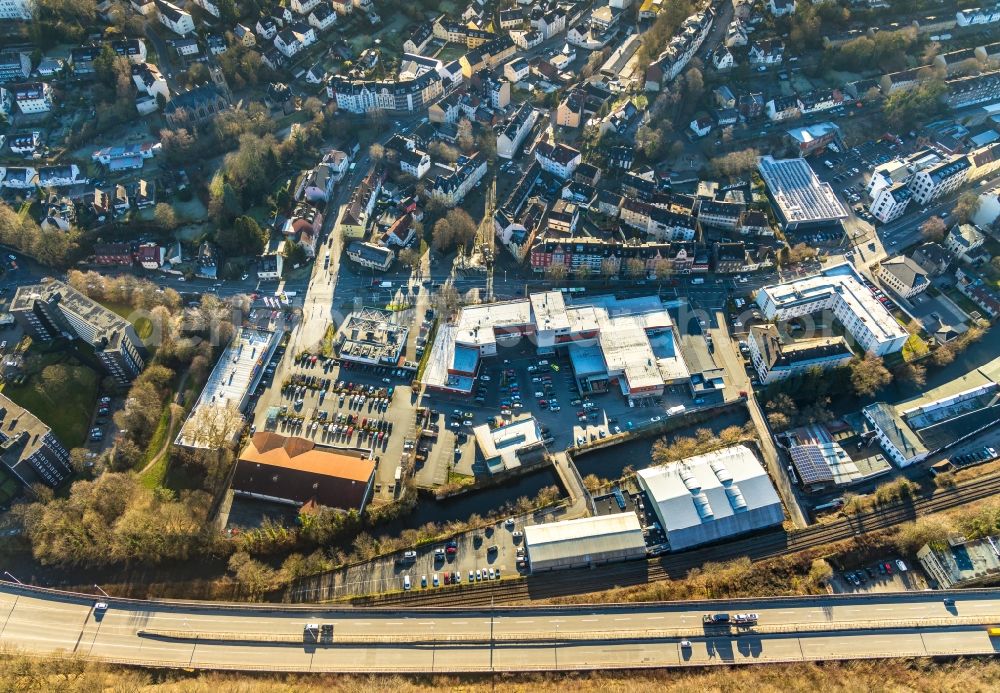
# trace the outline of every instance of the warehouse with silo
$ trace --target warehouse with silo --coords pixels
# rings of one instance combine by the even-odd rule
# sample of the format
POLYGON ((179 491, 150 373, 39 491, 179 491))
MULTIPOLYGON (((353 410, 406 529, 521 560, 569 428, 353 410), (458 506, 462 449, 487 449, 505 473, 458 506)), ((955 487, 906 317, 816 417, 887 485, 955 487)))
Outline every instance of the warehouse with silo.
POLYGON ((639 520, 635 513, 622 513, 613 515, 591 517, 524 527, 524 532, 527 558, 532 573, 579 567, 584 567, 646 557, 646 546, 639 520))
POLYGON ((650 501, 671 550, 676 551, 781 524, 784 519, 782 503, 767 473, 752 451, 745 446, 738 445, 665 465, 641 469, 637 474, 640 486, 650 501))

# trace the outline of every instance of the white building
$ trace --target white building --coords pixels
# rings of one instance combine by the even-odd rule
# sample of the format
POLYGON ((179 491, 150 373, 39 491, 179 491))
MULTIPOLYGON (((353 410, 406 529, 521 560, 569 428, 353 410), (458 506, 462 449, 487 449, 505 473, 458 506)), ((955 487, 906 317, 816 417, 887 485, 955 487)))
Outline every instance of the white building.
POLYGON ((924 205, 939 197, 946 195, 956 190, 965 182, 971 165, 966 156, 956 156, 935 166, 915 172, 908 183, 914 197, 920 205, 924 205))
POLYGON ((614 562, 645 558, 646 547, 641 527, 637 515, 632 512, 627 512, 528 526, 524 527, 525 545, 528 562, 532 573, 552 570, 594 566, 614 562))
POLYGON ((689 458, 662 466, 646 468, 636 473, 639 486, 646 493, 672 552, 781 524, 784 520, 782 503, 767 473, 754 455, 747 447, 740 445, 689 458))
POLYGON ((155 0, 156 7, 160 23, 175 33, 181 36, 185 36, 195 31, 195 26, 191 14, 177 6, 167 0, 155 0))
POLYGON ((169 87, 166 80, 160 72, 156 65, 149 63, 132 66, 132 77, 136 87, 139 91, 152 96, 162 96, 164 100, 169 101, 170 97, 169 87))
POLYGON ((992 7, 978 7, 961 10, 956 13, 956 23, 961 27, 990 24, 1000 22, 1000 4, 997 4, 992 7))
POLYGON ((911 298, 929 288, 930 284, 926 272, 915 262, 906 256, 898 256, 881 261, 877 272, 880 282, 902 298, 911 298))
POLYGON ((554 144, 547 142, 541 142, 536 146, 535 157, 543 169, 563 180, 569 179, 582 161, 582 152, 562 143, 554 144))
POLYGON ((504 76, 512 85, 527 77, 530 73, 530 65, 522 56, 510 61, 504 65, 504 76))
POLYGON ((429 191, 430 196, 450 207, 459 204, 473 187, 478 184, 487 171, 487 159, 477 152, 468 157, 460 157, 452 174, 438 176, 429 191))
POLYGON ((775 17, 790 15, 794 13, 796 9, 796 0, 767 0, 766 6, 775 17))
POLYGON ((496 149, 497 156, 507 159, 511 159, 517 155, 524 140, 538 119, 538 112, 526 100, 516 112, 498 129, 496 149))
POLYGON ((887 223, 902 216, 905 212, 913 196, 912 192, 904 183, 897 183, 893 185, 879 188, 869 203, 869 212, 883 223, 887 223))
POLYGON ((877 402, 862 409, 863 415, 872 425, 880 445, 889 458, 900 467, 905 467, 924 460, 930 452, 917 434, 897 411, 895 407, 884 402, 877 402))
POLYGON ((959 259, 966 259, 971 252, 984 244, 985 240, 984 234, 975 226, 971 224, 956 224, 949 232, 945 239, 945 247, 959 259))
POLYGON ((766 320, 786 320, 812 314, 822 310, 832 310, 836 317, 864 350, 880 356, 900 351, 909 337, 908 333, 860 280, 847 263, 829 268, 822 274, 780 284, 762 287, 757 293, 756 302, 766 320))
POLYGON ((32 6, 33 4, 31 0, 0 0, 0 20, 30 20, 32 17, 32 6))
POLYGON ((22 114, 31 114, 48 112, 53 107, 52 90, 48 84, 39 82, 12 85, 11 89, 13 100, 22 114))
POLYGON ((217 18, 221 17, 221 12, 216 0, 194 0, 194 4, 202 8, 206 12, 217 18))

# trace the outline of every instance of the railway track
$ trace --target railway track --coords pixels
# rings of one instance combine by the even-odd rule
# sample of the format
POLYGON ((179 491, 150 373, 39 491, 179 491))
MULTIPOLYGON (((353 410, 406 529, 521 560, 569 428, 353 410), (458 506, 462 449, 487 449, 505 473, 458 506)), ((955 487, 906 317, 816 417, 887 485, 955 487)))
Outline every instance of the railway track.
POLYGON ((872 511, 844 517, 833 522, 790 532, 782 530, 763 533, 730 542, 641 561, 606 565, 594 570, 561 571, 522 578, 434 591, 401 593, 354 599, 356 606, 484 606, 566 596, 683 577, 692 569, 708 562, 729 560, 746 556, 756 561, 818 547, 913 520, 918 516, 938 512, 1000 494, 1000 473, 948 489, 937 489, 932 496, 906 501, 872 511))

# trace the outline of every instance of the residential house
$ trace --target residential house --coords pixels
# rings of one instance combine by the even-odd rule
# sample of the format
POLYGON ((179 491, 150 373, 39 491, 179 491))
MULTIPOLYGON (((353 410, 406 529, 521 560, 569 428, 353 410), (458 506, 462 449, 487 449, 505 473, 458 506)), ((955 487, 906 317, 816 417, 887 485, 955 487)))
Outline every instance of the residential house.
POLYGON ((642 113, 636 106, 630 98, 616 109, 608 114, 599 124, 599 132, 603 136, 609 133, 613 133, 620 136, 624 136, 632 127, 637 125, 641 117, 642 113))
POLYGON ((635 152, 633 147, 628 145, 618 145, 611 148, 608 153, 608 167, 628 171, 634 163, 635 152))
POLYGON ((116 215, 121 215, 127 213, 130 208, 129 196, 126 187, 120 183, 115 186, 115 190, 112 199, 112 207, 116 215))
POLYGON ((26 115, 49 112, 53 105, 53 96, 51 87, 47 83, 37 82, 14 84, 10 87, 13 102, 21 113, 26 115))
POLYGON ((801 114, 799 102, 797 96, 779 96, 767 102, 766 108, 768 119, 774 122, 778 122, 798 118, 801 114))
POLYGON ((510 83, 515 84, 528 76, 530 72, 530 66, 527 60, 522 57, 518 57, 505 64, 503 72, 504 76, 510 83))
POLYGON ((918 204, 925 205, 931 201, 956 190, 966 181, 971 164, 966 156, 953 156, 938 164, 916 172, 911 177, 908 183, 918 204))
POLYGON ((210 54, 216 56, 223 54, 228 50, 228 45, 225 38, 219 34, 208 34, 205 38, 206 45, 210 54))
POLYGON ((912 251, 910 255, 911 260, 917 264, 928 276, 939 276, 945 273, 951 261, 951 255, 940 244, 933 242, 925 242, 912 251))
POLYGON ((714 123, 712 119, 705 116, 701 116, 691 121, 689 127, 695 136, 700 138, 708 135, 712 130, 714 123))
POLYGON ((156 200, 155 184, 145 179, 140 179, 135 185, 133 196, 133 201, 137 209, 141 209, 155 206, 156 200))
POLYGON ((908 299, 926 290, 930 285, 926 272, 915 262, 906 256, 897 256, 881 261, 877 271, 877 275, 882 284, 899 296, 908 299))
POLYGON ((112 208, 111 196, 99 188, 95 188, 91 202, 91 211, 98 222, 102 223, 111 219, 113 211, 112 208))
POLYGON ((959 291, 973 302, 991 318, 1000 317, 1000 296, 980 277, 976 276, 963 267, 956 270, 957 287, 959 291))
POLYGON ((256 44, 256 38, 254 32, 247 26, 237 23, 233 30, 235 38, 245 47, 254 47, 256 44))
POLYGON ((275 38, 279 29, 279 25, 273 17, 267 17, 265 16, 258 20, 255 26, 256 32, 264 41, 269 42, 275 38))
POLYGON ((770 324, 752 326, 747 341, 751 361, 761 384, 765 385, 816 369, 824 370, 846 366, 853 357, 853 353, 842 336, 824 337, 796 340, 787 340, 782 337, 775 325, 770 324))
POLYGON ((869 212, 877 219, 883 223, 887 223, 902 216, 913 197, 913 192, 902 181, 891 185, 882 187, 877 190, 869 203, 869 212))
POLYGON ((773 16, 779 17, 793 14, 796 9, 796 0, 767 0, 766 6, 773 16))
MULTIPOLYGON (((0 469, 4 470, 6 480, 4 492, 9 498, 24 490, 30 495, 35 495, 34 487, 42 485, 55 490, 74 475, 68 450, 56 437, 48 426, 32 413, 0 393, 0 424, 3 434, 0 444, 0 469)), ((0 3, 0 18, 16 18, 3 16, 11 11, 8 6, 0 3)), ((15 17, 23 20, 29 17, 15 17)))
POLYGON ((200 55, 201 49, 198 39, 194 36, 171 40, 170 44, 180 57, 188 59, 194 59, 200 55))
POLYGON ((155 5, 160 23, 175 33, 181 36, 185 36, 195 31, 195 26, 191 14, 177 6, 167 0, 155 0, 155 5))
POLYGON ((586 96, 584 92, 577 90, 570 90, 560 102, 556 111, 556 124, 563 127, 574 129, 580 127, 583 117, 586 100, 586 96))
POLYGON ((765 213, 758 210, 747 210, 741 214, 736 227, 741 235, 764 236, 774 236, 774 231, 765 213))
MULTIPOLYGON (((10 136, 7 143, 12 153, 22 156, 29 156, 34 154, 40 144, 40 138, 41 134, 38 130, 21 135, 15 134, 10 136)), ((6 115, 10 114, 9 105, 4 110, 3 103, 5 98, 9 101, 9 91, 0 88, 0 110, 6 115)))
POLYGON ((31 61, 28 53, 16 50, 7 50, 0 53, 0 83, 16 82, 28 78, 31 72, 31 61))
POLYGON ((740 203, 709 200, 702 200, 698 206, 698 220, 702 225, 730 230, 736 230, 746 211, 746 205, 740 203))
POLYGON ((451 207, 460 203, 468 192, 481 181, 487 170, 487 159, 477 152, 468 157, 460 157, 452 173, 438 176, 429 190, 428 194, 446 206, 451 207))
POLYGON ((330 3, 325 2, 319 2, 309 14, 307 22, 318 31, 325 31, 335 25, 338 15, 330 3))
POLYGON ((525 101, 505 122, 502 126, 498 126, 496 150, 497 156, 507 159, 511 159, 518 154, 520 147, 537 120, 538 114, 530 102, 525 101))
POLYGON ((985 73, 948 79, 945 83, 947 90, 945 101, 950 109, 962 109, 982 103, 1000 101, 1000 69, 985 73))
POLYGON ((136 259, 140 266, 147 270, 158 270, 162 268, 166 261, 166 249, 154 243, 150 242, 139 245, 136 250, 136 259))
POLYGON ((750 64, 757 66, 771 66, 781 64, 783 60, 784 50, 784 45, 782 41, 775 39, 769 39, 752 42, 748 55, 750 64))
POLYGON ((541 166, 543 170, 563 180, 570 178, 582 160, 582 152, 562 143, 554 144, 547 142, 540 142, 535 148, 535 157, 541 166))
POLYGON ((150 63, 142 63, 137 65, 133 65, 131 70, 133 82, 139 91, 154 97, 161 97, 166 101, 170 101, 170 94, 169 87, 166 80, 155 65, 150 63))
POLYGON ((971 224, 956 224, 951 228, 944 241, 945 248, 956 256, 959 260, 966 260, 973 251, 983 245, 985 241, 985 236, 978 228, 971 224))
POLYGON ((732 53, 726 45, 720 45, 711 55, 711 62, 714 68, 719 71, 723 71, 731 69, 736 65, 735 59, 732 53))
POLYGON ((94 245, 94 256, 93 260, 95 264, 105 266, 131 266, 133 263, 133 256, 131 247, 128 243, 120 242, 112 243, 99 243, 94 245))
POLYGON ((956 22, 959 27, 965 27, 979 25, 994 24, 1000 21, 1000 3, 992 6, 987 5, 960 10, 956 12, 956 22))
POLYGON ((373 165, 352 193, 351 197, 339 221, 341 234, 347 238, 363 238, 366 234, 370 218, 385 178, 385 171, 381 168, 373 165))
POLYGON ((40 167, 38 170, 38 187, 61 187, 73 185, 80 183, 86 182, 86 177, 81 175, 79 167, 75 164, 64 164, 59 165, 40 167))
POLYGON ((414 224, 414 216, 410 213, 405 213, 398 217, 389 227, 379 240, 380 245, 388 247, 404 248, 410 245, 416 237, 416 230, 414 224))
POLYGON ((386 247, 370 243, 358 241, 352 241, 347 248, 347 252, 349 259, 364 267, 385 272, 390 268, 394 259, 394 254, 392 250, 386 247))
POLYGON ((128 38, 111 41, 111 46, 115 53, 119 56, 128 58, 132 64, 141 64, 147 62, 147 50, 144 40, 140 38, 128 38))

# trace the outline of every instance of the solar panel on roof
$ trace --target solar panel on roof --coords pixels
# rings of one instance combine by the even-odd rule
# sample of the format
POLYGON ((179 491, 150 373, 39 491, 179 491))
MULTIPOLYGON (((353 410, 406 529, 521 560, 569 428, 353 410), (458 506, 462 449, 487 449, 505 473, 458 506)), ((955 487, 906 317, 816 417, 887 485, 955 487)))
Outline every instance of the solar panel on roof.
POLYGON ((799 446, 792 448, 791 453, 792 459, 798 473, 804 484, 810 484, 833 481, 834 476, 820 450, 815 446, 799 446))

